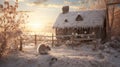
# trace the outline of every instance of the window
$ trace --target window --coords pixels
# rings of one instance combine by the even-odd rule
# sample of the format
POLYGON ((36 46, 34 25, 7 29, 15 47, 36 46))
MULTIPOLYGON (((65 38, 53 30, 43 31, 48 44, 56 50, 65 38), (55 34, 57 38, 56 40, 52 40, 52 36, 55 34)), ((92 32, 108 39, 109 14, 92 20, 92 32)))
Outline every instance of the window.
POLYGON ((83 21, 83 19, 81 15, 79 15, 76 17, 76 21, 83 21))

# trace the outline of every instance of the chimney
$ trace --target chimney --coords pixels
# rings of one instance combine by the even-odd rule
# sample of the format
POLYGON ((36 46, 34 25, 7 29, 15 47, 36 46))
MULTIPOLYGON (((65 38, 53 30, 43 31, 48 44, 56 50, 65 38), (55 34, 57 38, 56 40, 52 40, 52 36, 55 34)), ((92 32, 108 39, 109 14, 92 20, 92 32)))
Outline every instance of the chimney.
POLYGON ((69 6, 63 6, 62 10, 63 14, 70 12, 69 11, 69 6))

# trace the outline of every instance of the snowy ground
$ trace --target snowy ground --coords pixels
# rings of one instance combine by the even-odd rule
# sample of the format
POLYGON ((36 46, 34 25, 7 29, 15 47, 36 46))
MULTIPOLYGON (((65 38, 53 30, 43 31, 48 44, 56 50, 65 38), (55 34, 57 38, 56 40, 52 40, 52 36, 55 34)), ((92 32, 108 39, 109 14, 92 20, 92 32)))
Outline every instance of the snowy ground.
POLYGON ((120 53, 112 49, 108 49, 104 50, 104 51, 99 50, 95 51, 92 50, 93 47, 90 45, 83 45, 76 47, 72 48, 64 46, 57 47, 53 47, 51 51, 50 50, 49 55, 39 55, 34 47, 30 46, 32 47, 29 46, 29 48, 24 48, 24 52, 19 52, 12 54, 5 59, 0 60, 0 67, 120 67, 120 53), (107 50, 108 50, 110 51, 108 52, 107 50))

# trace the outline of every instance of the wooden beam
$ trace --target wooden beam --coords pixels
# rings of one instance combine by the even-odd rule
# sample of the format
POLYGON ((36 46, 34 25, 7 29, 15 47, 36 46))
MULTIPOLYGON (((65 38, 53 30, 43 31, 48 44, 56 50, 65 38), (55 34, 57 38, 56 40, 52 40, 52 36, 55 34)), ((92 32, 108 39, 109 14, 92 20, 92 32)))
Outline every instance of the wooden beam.
POLYGON ((120 4, 120 2, 117 2, 113 3, 109 3, 106 5, 115 5, 120 4))

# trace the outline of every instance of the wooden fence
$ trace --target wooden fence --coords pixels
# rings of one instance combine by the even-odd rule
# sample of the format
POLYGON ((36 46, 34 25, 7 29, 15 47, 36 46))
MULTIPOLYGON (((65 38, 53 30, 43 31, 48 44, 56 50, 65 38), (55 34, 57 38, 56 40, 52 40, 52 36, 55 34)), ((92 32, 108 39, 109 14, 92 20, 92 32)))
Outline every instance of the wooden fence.
POLYGON ((61 35, 57 36, 52 34, 51 36, 37 35, 24 35, 21 37, 20 37, 19 41, 20 39, 20 44, 23 45, 25 43, 30 43, 31 42, 35 44, 36 45, 43 42, 44 41, 45 42, 49 42, 50 45, 50 42, 52 46, 56 44, 59 44, 63 42, 64 43, 67 41, 70 43, 80 43, 82 41, 86 42, 89 41, 96 41, 96 38, 94 34, 86 34, 72 35, 61 35), (71 39, 63 41, 61 41, 56 38, 60 37, 59 38, 69 37, 71 39))

